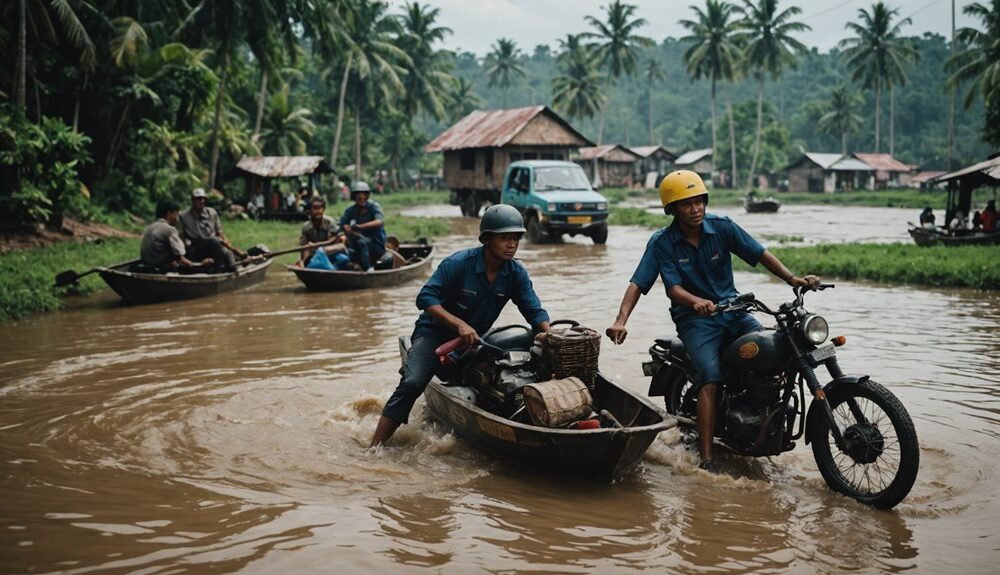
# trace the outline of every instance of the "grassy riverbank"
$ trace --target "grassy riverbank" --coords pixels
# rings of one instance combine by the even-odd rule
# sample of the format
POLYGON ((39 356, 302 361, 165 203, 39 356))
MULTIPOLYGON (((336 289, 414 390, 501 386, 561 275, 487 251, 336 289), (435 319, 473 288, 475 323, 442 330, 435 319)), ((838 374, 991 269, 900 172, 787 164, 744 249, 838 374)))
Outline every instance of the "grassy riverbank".
MULTIPOLYGON (((770 249, 796 274, 814 273, 824 277, 848 279, 861 279, 890 284, 907 284, 936 287, 964 287, 985 290, 1000 290, 1000 250, 994 246, 922 247, 906 244, 830 244, 808 247, 775 247, 770 249)), ((735 257, 734 268, 769 273, 761 266, 751 268, 735 257)))
MULTIPOLYGON (((847 206, 892 207, 915 209, 919 210, 928 205, 937 210, 944 210, 948 193, 943 190, 923 191, 915 189, 894 189, 892 190, 869 191, 865 190, 841 193, 778 192, 773 190, 765 190, 758 192, 761 197, 773 197, 784 204, 817 204, 847 206)), ((659 199, 656 190, 615 188, 599 190, 613 203, 619 203, 623 201, 657 203, 659 199)), ((746 189, 711 189, 710 193, 712 205, 733 206, 742 205, 746 189)), ((989 190, 983 190, 974 197, 974 204, 984 204, 993 197, 989 190)))
MULTIPOLYGON (((70 288, 54 288, 54 277, 65 269, 81 273, 90 269, 136 258, 139 251, 139 237, 84 243, 63 243, 40 248, 16 250, 0 255, 0 321, 19 318, 32 313, 54 310, 61 307, 70 288)), ((387 232, 396 235, 405 241, 422 237, 433 238, 450 233, 451 227, 445 219, 408 217, 399 215, 399 209, 422 203, 439 203, 447 200, 447 192, 421 192, 410 194, 396 194, 378 197, 379 201, 387 215, 387 232)), ((274 251, 297 245, 301 223, 245 220, 225 220, 223 224, 227 237, 237 245, 245 247, 264 243, 274 251)), ((75 293, 88 294, 107 287, 96 273, 82 279, 75 293)), ((348 205, 342 202, 327 210, 334 216, 348 205)), ((294 261, 295 253, 278 257, 289 262, 294 261)))

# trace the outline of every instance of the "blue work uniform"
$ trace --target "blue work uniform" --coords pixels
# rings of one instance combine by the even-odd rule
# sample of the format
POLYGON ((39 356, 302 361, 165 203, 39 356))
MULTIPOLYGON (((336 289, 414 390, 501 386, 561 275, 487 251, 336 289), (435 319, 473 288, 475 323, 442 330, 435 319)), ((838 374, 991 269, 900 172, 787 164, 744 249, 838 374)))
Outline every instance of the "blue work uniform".
MULTIPOLYGON (((386 234, 384 226, 360 230, 360 235, 349 236, 348 247, 354 260, 365 269, 372 267, 373 263, 385 253, 386 234)), ((364 224, 376 220, 384 222, 384 217, 381 207, 377 202, 369 200, 366 204, 364 211, 354 203, 345 210, 339 222, 341 229, 344 225, 357 224, 364 224)))
MULTIPOLYGON (((707 213, 701 225, 701 237, 697 248, 685 240, 676 220, 669 226, 654 233, 648 242, 644 253, 630 281, 638 286, 643 294, 647 294, 659 276, 662 280, 665 290, 678 285, 695 296, 715 302, 738 295, 734 284, 731 254, 735 254, 751 266, 755 266, 766 249, 743 229, 727 217, 707 213)), ((697 315, 693 308, 672 303, 670 311, 679 335, 695 368, 695 384, 722 382, 720 354, 722 344, 744 334, 762 329, 761 325, 748 312, 728 312, 705 317, 697 315)))
MULTIPOLYGON (((492 284, 487 279, 484 246, 459 251, 444 259, 420 291, 416 299, 417 306, 421 311, 437 304, 467 323, 481 335, 490 329, 508 301, 513 301, 530 325, 535 328, 550 320, 534 290, 526 269, 516 260, 504 261, 492 284)), ((412 345, 405 364, 400 370, 401 378, 399 384, 386 404, 382 414, 399 423, 406 423, 414 403, 441 366, 433 352, 439 345, 458 336, 457 330, 439 322, 424 310, 417 320, 411 337, 412 345)))

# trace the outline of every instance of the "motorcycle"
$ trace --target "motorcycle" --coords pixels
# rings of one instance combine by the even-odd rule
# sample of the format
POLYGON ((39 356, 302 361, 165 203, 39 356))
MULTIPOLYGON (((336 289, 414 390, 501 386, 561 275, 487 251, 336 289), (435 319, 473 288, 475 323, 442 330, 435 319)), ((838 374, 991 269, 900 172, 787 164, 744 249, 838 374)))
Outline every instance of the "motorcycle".
MULTIPOLYGON (((750 456, 773 456, 793 449, 802 436, 811 447, 819 471, 830 488, 876 508, 890 509, 904 499, 914 484, 919 465, 919 444, 912 420, 897 396, 867 375, 845 375, 839 364, 836 350, 847 342, 843 335, 829 339, 829 323, 821 316, 808 312, 803 305, 807 288, 795 287, 793 301, 785 302, 774 311, 749 292, 718 303, 716 313, 745 311, 765 313, 775 318, 776 328, 743 335, 723 348, 724 381, 717 392, 715 439, 735 453, 750 456), (822 386, 816 371, 822 365, 828 372, 831 380, 822 386), (805 387, 813 397, 807 412, 805 387)), ((652 376, 648 396, 663 396, 666 411, 677 418, 682 427, 694 427, 697 410, 697 391, 692 385, 693 368, 680 339, 658 338, 649 350, 650 360, 642 365, 645 376, 652 376)), ((835 287, 831 284, 820 284, 817 291, 835 287)))

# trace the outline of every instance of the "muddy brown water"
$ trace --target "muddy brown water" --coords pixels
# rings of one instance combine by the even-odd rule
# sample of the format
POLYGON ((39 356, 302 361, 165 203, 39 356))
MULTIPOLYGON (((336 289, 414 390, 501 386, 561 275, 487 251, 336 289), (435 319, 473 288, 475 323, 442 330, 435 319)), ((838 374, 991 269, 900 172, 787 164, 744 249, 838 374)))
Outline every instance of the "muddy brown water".
MULTIPOLYGON (((870 374, 898 394, 915 420, 921 443, 921 470, 910 496, 892 512, 876 511, 828 491, 806 446, 772 459, 723 458, 726 476, 707 476, 673 430, 659 435, 637 473, 614 485, 603 485, 501 463, 462 444, 422 415, 422 401, 389 447, 374 453, 365 449, 382 404, 398 380, 397 336, 411 331, 420 281, 389 289, 336 294, 306 293, 291 274, 275 265, 265 283, 229 295, 183 303, 126 308, 107 291, 74 303, 71 309, 3 325, 0 341, 0 573, 189 573, 428 572, 464 573, 507 572, 610 573, 648 571, 688 573, 938 572, 993 573, 1000 554, 998 483, 1000 479, 1000 293, 884 286, 838 280, 836 289, 810 296, 807 307, 828 317, 833 333, 848 336, 841 363, 849 372, 870 374)), ((520 253, 550 314, 602 329, 609 324, 650 231, 616 226, 606 247, 578 239, 555 245, 523 245, 520 253)), ((653 336, 673 334, 660 284, 636 308, 624 346, 602 345, 601 370, 634 390, 646 390, 640 367, 653 336)), ((775 304, 791 296, 788 289, 768 275, 737 273, 737 286, 775 304)), ((458 233, 439 242, 445 254, 473 243, 475 221, 458 220, 458 233)), ((885 213, 847 208, 832 218, 868 218, 872 229, 884 221, 885 213)), ((766 225, 732 211, 753 233, 766 234, 766 225)), ((806 236, 808 231, 789 223, 780 233, 806 236)), ((500 319, 520 320, 512 306, 500 319)), ((900 210, 893 216, 903 222, 914 214, 900 210)))

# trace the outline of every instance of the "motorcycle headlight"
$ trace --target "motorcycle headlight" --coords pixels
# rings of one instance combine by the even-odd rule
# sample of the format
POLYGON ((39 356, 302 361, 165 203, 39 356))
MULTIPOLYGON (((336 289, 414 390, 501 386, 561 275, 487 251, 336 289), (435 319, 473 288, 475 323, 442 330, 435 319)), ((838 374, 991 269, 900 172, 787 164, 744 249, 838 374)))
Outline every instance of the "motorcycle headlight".
POLYGON ((803 333, 807 340, 817 346, 827 340, 829 333, 829 329, 827 321, 821 316, 817 315, 809 315, 803 320, 802 327, 803 333))

